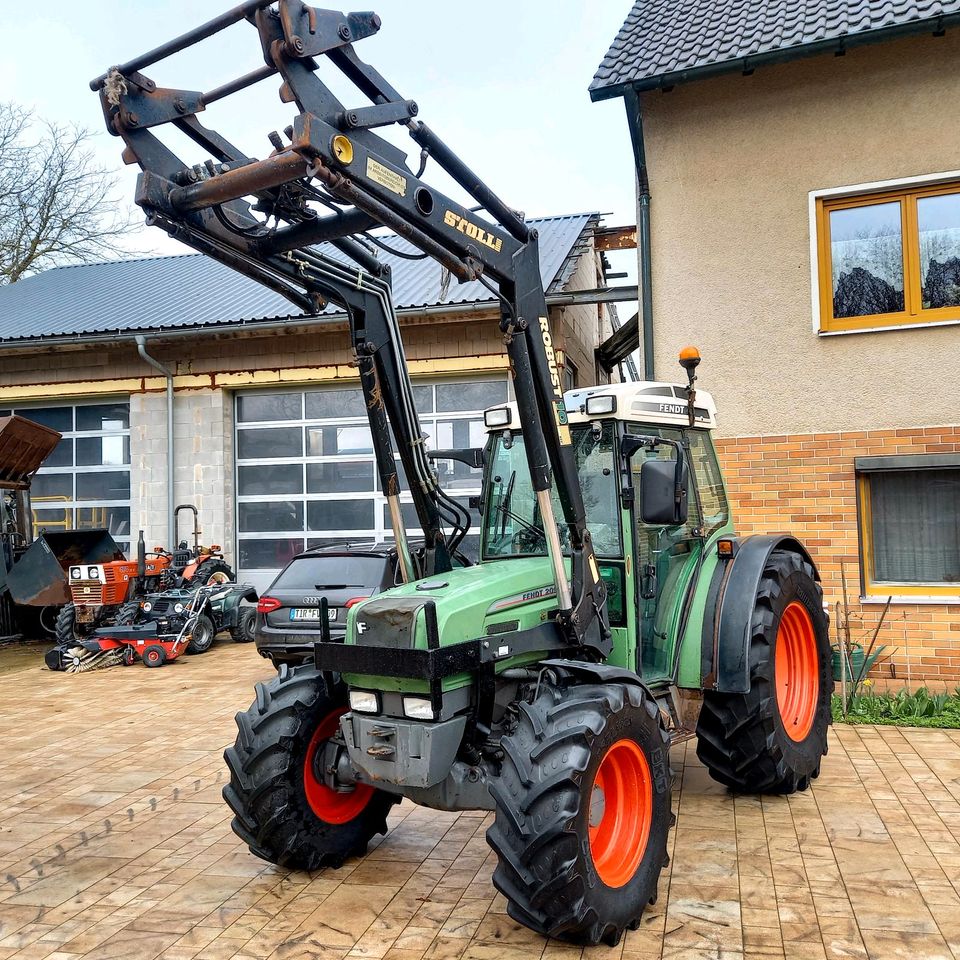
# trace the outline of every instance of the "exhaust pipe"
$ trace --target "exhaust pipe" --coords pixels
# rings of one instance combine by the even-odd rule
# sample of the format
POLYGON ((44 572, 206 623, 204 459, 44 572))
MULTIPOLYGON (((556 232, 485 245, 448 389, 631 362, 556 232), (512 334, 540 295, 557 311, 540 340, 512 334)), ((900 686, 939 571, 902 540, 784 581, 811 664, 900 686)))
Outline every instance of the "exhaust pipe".
POLYGON ((141 528, 138 535, 137 550, 137 576, 139 583, 138 592, 142 592, 144 588, 146 572, 146 556, 144 532, 141 528))

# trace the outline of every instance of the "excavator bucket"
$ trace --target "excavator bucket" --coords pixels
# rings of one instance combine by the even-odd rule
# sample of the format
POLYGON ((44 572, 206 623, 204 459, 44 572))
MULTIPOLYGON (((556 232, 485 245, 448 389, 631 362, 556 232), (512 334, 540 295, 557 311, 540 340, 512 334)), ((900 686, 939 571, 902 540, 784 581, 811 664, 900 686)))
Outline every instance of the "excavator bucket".
POLYGON ((19 416, 0 417, 0 489, 24 489, 28 487, 32 476, 57 445, 62 435, 57 431, 19 416))
POLYGON ((7 575, 7 585, 12 599, 17 605, 34 606, 60 605, 70 602, 71 598, 68 584, 67 571, 71 565, 100 564, 125 559, 125 555, 106 529, 52 531, 40 534, 20 557, 7 575))

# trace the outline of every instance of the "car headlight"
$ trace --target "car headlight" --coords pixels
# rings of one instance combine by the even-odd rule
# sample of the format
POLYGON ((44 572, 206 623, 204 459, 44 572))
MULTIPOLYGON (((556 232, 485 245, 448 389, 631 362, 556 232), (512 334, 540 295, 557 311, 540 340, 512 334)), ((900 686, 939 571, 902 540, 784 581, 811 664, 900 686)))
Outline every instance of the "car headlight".
POLYGON ((174 612, 178 614, 182 613, 184 609, 183 604, 178 602, 174 606, 174 612))
POLYGON ((351 710, 360 713, 366 713, 371 714, 379 712, 379 699, 377 693, 368 691, 351 690, 349 694, 349 703, 351 710))
POLYGON ((141 609, 145 612, 150 612, 152 609, 152 603, 149 601, 143 601, 141 604, 141 609))
POLYGON ((434 715, 433 706, 431 700, 427 698, 413 697, 403 697, 403 710, 404 714, 407 718, 421 720, 434 720, 434 715))

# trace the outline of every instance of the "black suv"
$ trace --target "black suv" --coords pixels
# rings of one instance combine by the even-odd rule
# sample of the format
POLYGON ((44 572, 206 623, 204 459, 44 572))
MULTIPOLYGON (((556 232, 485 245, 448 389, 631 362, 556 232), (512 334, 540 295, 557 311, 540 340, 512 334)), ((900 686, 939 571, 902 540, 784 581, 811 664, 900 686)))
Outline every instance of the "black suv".
POLYGON ((307 550, 291 560, 262 595, 257 606, 256 641, 258 652, 278 666, 282 663, 298 664, 312 655, 311 643, 321 638, 320 616, 322 596, 326 598, 329 630, 332 639, 342 638, 346 628, 347 611, 354 603, 394 586, 399 582, 397 555, 394 545, 368 543, 327 546, 307 550))

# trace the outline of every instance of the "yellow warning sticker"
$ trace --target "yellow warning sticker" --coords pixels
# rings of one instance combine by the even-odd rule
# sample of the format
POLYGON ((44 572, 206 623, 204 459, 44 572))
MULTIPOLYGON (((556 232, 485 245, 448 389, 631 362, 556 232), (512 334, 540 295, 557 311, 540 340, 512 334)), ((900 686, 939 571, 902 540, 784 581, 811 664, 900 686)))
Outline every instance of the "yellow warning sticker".
POLYGON ((370 179, 402 197, 406 195, 407 179, 372 158, 367 157, 366 175, 370 179))

